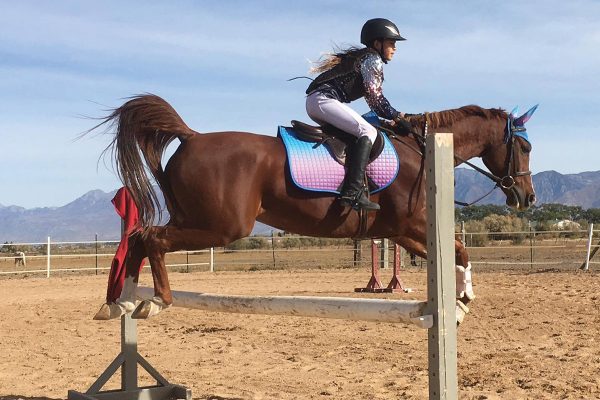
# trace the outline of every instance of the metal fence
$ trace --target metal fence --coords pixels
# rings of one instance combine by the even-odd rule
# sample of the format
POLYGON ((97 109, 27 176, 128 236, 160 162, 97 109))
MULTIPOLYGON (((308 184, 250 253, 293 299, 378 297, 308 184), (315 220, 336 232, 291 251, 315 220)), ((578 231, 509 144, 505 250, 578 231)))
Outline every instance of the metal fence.
MULTIPOLYGON (((352 267, 368 261, 356 259, 356 251, 352 241, 347 239, 331 239, 290 236, 280 237, 249 237, 236 242, 232 246, 195 251, 182 251, 167 253, 165 259, 167 268, 181 272, 231 270, 253 270, 340 267, 352 267)), ((59 273, 104 273, 110 269, 119 241, 113 240, 75 241, 52 241, 49 236, 46 242, 30 243, 6 243, 0 245, 0 276, 21 274, 50 276, 59 273)))
POLYGON ((537 231, 532 228, 526 231, 508 232, 466 232, 463 228, 462 232, 457 232, 457 238, 463 241, 468 249, 473 265, 511 269, 523 268, 536 269, 552 269, 571 270, 579 268, 586 270, 591 266, 600 263, 592 258, 600 243, 594 243, 594 237, 598 237, 599 231, 594 229, 591 223, 588 230, 569 230, 537 231))
MULTIPOLYGON (((182 251, 166 254, 166 264, 169 269, 182 272, 205 271, 291 269, 370 267, 370 250, 366 250, 370 241, 354 241, 347 239, 312 238, 292 235, 272 235, 267 237, 251 237, 240 240, 225 248, 214 248, 198 251, 182 251)), ((465 243, 472 263, 480 270, 488 268, 499 269, 550 269, 571 270, 591 268, 600 262, 590 259, 598 248, 598 243, 593 242, 600 232, 591 225, 588 231, 538 231, 532 230, 517 232, 467 232, 463 229, 455 235, 465 243)), ((60 273, 105 273, 110 267, 119 242, 114 240, 54 242, 49 236, 46 242, 36 243, 7 243, 0 245, 0 276, 24 274, 49 276, 60 273)), ((381 252, 380 261, 384 269, 393 258, 393 246, 386 241, 380 241, 381 252)), ((405 253, 401 264, 409 266, 425 267, 423 260, 409 258, 411 254, 405 253)))

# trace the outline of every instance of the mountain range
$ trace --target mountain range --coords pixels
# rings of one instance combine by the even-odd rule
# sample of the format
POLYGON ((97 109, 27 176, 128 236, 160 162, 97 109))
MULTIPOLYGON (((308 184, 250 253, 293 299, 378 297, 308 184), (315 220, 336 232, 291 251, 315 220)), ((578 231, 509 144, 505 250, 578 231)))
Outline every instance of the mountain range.
MULTIPOLYGON (((8 206, 0 205, 0 243, 9 242, 45 242, 49 235, 53 241, 92 241, 97 233, 99 240, 118 240, 120 236, 120 220, 111 203, 116 191, 108 192, 93 190, 61 207, 48 207, 28 209, 14 205, 8 206)), ((571 174, 561 174, 555 171, 543 171, 532 176, 537 198, 537 205, 548 203, 558 203, 568 205, 576 205, 586 208, 600 208, 600 171, 571 174)), ((489 179, 471 169, 457 168, 455 174, 455 199, 469 203, 487 193, 494 185, 489 179)), ((497 188, 478 204, 505 204, 505 195, 497 188)), ((272 228, 257 222, 252 233, 263 235, 271 233, 272 228)))
MULTIPOLYGON (((562 174, 555 171, 545 171, 533 175, 532 178, 537 200, 536 205, 555 203, 586 208, 600 208, 600 171, 586 172, 575 174, 562 174)), ((455 198, 460 201, 470 202, 486 194, 495 185, 490 179, 471 169, 457 168, 455 172, 455 198)), ((501 190, 496 189, 478 204, 493 204, 500 205, 505 204, 505 196, 501 190)))

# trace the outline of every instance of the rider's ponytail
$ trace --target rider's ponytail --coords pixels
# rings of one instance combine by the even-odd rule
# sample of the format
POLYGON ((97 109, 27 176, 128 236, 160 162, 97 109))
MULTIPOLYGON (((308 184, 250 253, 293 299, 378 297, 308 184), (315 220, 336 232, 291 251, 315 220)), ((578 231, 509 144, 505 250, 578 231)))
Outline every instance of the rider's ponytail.
POLYGON ((350 56, 363 49, 353 46, 351 46, 344 49, 339 48, 335 49, 336 53, 324 53, 317 62, 312 62, 313 66, 310 68, 309 72, 312 74, 319 74, 326 71, 330 70, 341 62, 344 57, 350 56))

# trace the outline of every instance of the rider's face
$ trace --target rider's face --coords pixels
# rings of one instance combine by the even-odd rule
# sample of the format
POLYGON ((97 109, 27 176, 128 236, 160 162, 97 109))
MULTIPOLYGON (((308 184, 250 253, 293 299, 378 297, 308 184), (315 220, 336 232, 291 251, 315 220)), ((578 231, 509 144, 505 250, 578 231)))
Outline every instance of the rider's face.
POLYGON ((383 43, 383 54, 387 61, 391 61, 395 53, 396 49, 396 42, 397 41, 385 39, 383 43))
POLYGON ((385 59, 387 61, 391 61, 395 53, 396 49, 396 42, 395 40, 385 39, 382 45, 382 42, 378 41, 375 42, 375 45, 376 49, 381 51, 382 55, 385 59))

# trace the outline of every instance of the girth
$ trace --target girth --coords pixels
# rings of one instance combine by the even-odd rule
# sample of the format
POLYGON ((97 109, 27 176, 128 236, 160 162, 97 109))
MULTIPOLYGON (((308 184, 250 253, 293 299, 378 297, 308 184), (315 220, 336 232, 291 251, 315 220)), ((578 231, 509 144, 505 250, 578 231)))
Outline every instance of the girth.
MULTIPOLYGON (((358 138, 331 125, 317 126, 310 125, 293 119, 291 123, 295 131, 298 138, 307 142, 315 142, 314 148, 324 145, 335 160, 341 165, 345 165, 346 155, 348 153, 347 148, 355 143, 358 138)), ((376 159, 382 153, 384 146, 384 142, 381 136, 382 132, 378 132, 377 138, 372 148, 369 158, 369 163, 376 159)))

